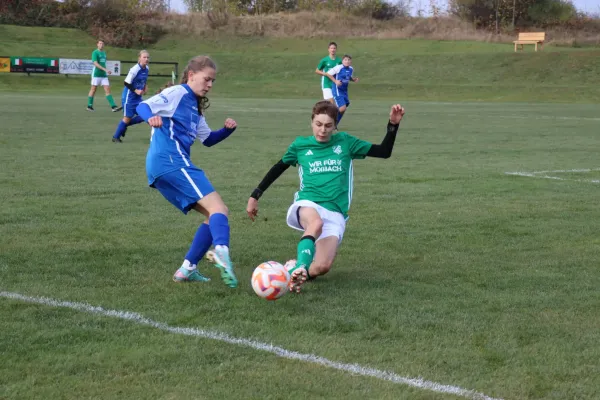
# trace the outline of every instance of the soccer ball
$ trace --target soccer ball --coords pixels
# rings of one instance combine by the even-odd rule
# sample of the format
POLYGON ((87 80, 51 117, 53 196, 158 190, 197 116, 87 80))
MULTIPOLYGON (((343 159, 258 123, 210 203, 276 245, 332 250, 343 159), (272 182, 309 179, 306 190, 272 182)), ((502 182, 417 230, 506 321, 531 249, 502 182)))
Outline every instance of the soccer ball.
POLYGON ((252 275, 251 282, 253 289, 258 296, 271 301, 276 300, 289 291, 288 287, 290 280, 290 274, 283 265, 275 261, 266 261, 257 266, 252 275))

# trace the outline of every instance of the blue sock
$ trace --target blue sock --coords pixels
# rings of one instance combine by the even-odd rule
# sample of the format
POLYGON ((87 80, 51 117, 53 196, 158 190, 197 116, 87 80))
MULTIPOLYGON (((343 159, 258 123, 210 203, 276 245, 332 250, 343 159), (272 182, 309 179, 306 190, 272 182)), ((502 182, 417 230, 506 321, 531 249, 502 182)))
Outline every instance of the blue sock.
POLYGON ((132 118, 129 124, 129 126, 137 124, 144 122, 144 120, 141 116, 137 115, 136 116, 132 118))
POLYGON ((126 130, 128 125, 125 122, 121 121, 120 122, 113 137, 113 138, 118 139, 121 137, 126 130))
POLYGON ((343 113, 338 113, 337 123, 338 125, 341 120, 345 112, 343 113))
POLYGON ((215 213, 210 216, 209 221, 210 231, 212 235, 214 246, 221 245, 229 246, 230 234, 230 229, 227 216, 221 213, 215 213))
POLYGON ((202 223, 196 232, 190 248, 188 252, 185 257, 185 260, 187 260, 193 265, 198 263, 209 249, 211 245, 213 240, 211 232, 209 225, 202 223))

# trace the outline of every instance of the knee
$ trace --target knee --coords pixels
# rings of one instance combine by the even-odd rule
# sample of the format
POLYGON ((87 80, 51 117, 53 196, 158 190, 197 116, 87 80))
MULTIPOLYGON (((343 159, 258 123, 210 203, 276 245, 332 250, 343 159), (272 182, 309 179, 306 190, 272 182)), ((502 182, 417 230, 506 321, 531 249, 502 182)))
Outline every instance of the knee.
POLYGON ((312 266, 311 264, 310 272, 311 276, 315 276, 327 274, 330 270, 332 266, 333 261, 331 260, 324 260, 320 261, 313 261, 312 266))
POLYGON ((321 218, 319 217, 311 221, 305 229, 305 233, 309 235, 313 235, 316 239, 321 234, 323 226, 323 222, 321 218))
POLYGON ((214 209, 212 213, 210 214, 216 214, 218 213, 223 214, 226 216, 228 216, 229 211, 228 207, 224 204, 221 204, 214 208, 214 209))

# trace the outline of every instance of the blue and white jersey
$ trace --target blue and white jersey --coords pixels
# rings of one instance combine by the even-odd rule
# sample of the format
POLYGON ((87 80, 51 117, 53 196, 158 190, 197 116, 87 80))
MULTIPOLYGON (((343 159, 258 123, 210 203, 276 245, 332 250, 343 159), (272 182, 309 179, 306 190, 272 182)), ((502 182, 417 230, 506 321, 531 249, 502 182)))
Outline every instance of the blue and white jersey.
POLYGON ((149 184, 152 185, 155 180, 162 175, 172 171, 187 167, 195 167, 192 163, 190 157, 190 149, 193 143, 198 139, 203 142, 210 136, 211 130, 205 120, 204 116, 200 115, 198 108, 198 100, 196 96, 186 83, 170 87, 142 103, 148 105, 154 115, 162 117, 162 128, 152 128, 151 140, 146 160, 146 168, 149 184))
POLYGON ((342 82, 342 85, 338 87, 336 84, 332 85, 332 89, 334 96, 347 95, 348 91, 348 86, 351 79, 353 75, 353 67, 349 66, 347 67, 341 64, 340 64, 326 72, 332 76, 336 79, 342 82))
MULTIPOLYGON (((135 90, 143 90, 146 86, 147 81, 149 72, 149 67, 142 68, 138 63, 131 68, 126 78, 125 77, 125 82, 131 84, 135 90)), ((137 94, 133 91, 126 87, 125 87, 122 95, 123 105, 125 106, 126 103, 138 103, 142 101, 142 96, 137 94)))

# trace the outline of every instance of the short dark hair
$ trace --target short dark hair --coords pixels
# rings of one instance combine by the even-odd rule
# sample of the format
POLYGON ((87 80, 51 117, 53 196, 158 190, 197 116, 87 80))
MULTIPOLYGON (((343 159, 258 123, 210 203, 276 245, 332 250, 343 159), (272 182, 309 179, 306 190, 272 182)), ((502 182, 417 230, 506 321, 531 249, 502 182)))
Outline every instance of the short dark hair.
POLYGON ((338 110, 336 105, 327 100, 321 100, 314 105, 312 112, 311 121, 315 119, 313 118, 317 115, 325 114, 332 118, 337 126, 338 110))
POLYGON ((329 43, 328 47, 329 47, 333 45, 337 48, 338 47, 336 42, 333 42, 333 41, 329 43))
POLYGON ((352 56, 347 54, 346 53, 343 57, 343 58, 347 58, 351 60, 352 58, 352 56))

